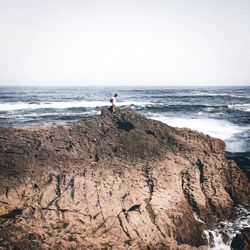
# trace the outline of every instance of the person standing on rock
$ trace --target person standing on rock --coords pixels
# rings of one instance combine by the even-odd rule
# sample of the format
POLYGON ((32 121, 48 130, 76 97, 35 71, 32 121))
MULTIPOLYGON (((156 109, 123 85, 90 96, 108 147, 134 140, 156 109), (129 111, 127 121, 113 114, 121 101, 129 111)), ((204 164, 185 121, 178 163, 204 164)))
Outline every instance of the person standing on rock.
POLYGON ((114 114, 116 107, 116 98, 118 95, 119 94, 114 94, 110 100, 110 101, 112 104, 111 110, 114 114))

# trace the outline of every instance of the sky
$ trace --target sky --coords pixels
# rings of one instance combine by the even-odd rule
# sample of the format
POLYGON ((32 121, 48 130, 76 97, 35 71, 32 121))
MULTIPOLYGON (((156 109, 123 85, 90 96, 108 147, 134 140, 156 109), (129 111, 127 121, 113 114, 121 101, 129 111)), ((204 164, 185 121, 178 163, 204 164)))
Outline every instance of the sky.
POLYGON ((250 0, 120 0, 0 0, 0 85, 89 85, 225 85, 250 85, 250 0))

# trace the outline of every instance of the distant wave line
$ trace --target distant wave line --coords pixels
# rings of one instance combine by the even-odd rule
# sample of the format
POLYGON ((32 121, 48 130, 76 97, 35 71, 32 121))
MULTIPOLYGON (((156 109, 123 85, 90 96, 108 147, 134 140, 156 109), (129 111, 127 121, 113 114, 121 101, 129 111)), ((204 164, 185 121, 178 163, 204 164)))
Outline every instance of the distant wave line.
POLYGON ((228 108, 232 109, 237 110, 248 112, 250 112, 250 103, 248 104, 236 104, 228 105, 228 108))
MULTIPOLYGON (((80 112, 88 111, 87 109, 99 108, 103 106, 107 106, 111 104, 107 101, 108 102, 100 101, 75 101, 73 102, 29 102, 31 103, 23 102, 6 102, 0 103, 0 111, 3 112, 23 110, 53 109, 57 109, 61 110, 68 109, 86 109, 80 112)), ((175 103, 173 104, 169 103, 157 102, 135 101, 122 101, 117 103, 118 106, 134 106, 140 108, 152 109, 154 110, 169 109, 167 110, 173 109, 177 110, 184 109, 182 110, 189 109, 198 109, 202 108, 214 110, 220 108, 227 108, 229 109, 250 112, 250 104, 242 104, 222 105, 218 104, 213 105, 204 103, 205 104, 201 104, 193 103, 195 104, 183 103, 175 103)))
MULTIPOLYGON (((58 109, 79 108, 81 107, 86 108, 93 108, 105 106, 110 105, 110 102, 106 101, 77 101, 73 102, 31 102, 29 103, 25 102, 5 103, 0 103, 0 111, 6 111, 21 110, 36 109, 40 109, 44 108, 44 109, 48 108, 53 109, 58 109)), ((117 103, 118 106, 130 106, 128 105, 144 106, 152 104, 151 102, 128 101, 127 101, 122 101, 117 103)))

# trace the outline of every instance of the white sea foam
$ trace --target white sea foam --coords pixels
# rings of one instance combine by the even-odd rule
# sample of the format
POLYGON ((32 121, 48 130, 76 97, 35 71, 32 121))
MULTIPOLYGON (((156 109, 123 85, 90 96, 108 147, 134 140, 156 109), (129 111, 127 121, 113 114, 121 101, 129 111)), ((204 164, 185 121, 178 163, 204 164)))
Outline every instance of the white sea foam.
MULTIPOLYGON (((76 101, 72 102, 54 102, 38 103, 34 103, 16 102, 10 103, 12 102, 4 103, 0 103, 0 111, 4 111, 23 110, 47 108, 59 109, 76 108, 84 107, 85 108, 93 108, 110 105, 111 104, 107 101, 108 102, 100 101, 76 101)), ((141 106, 143 107, 147 105, 151 105, 153 103, 148 102, 130 101, 123 101, 116 104, 119 106, 128 106, 130 105, 141 106)))
MULTIPOLYGON (((84 117, 87 116, 91 116, 100 114, 100 111, 96 110, 88 110, 90 111, 85 111, 80 113, 78 112, 57 112, 39 113, 31 113, 22 115, 18 115, 18 116, 28 118, 41 117, 41 118, 49 116, 59 116, 57 117, 66 116, 80 116, 84 117)), ((13 118, 13 117, 14 116, 10 117, 13 118)))
POLYGON ((211 112, 216 110, 215 107, 208 107, 204 109, 206 110, 204 111, 211 112))
MULTIPOLYGON (((220 232, 219 230, 205 230, 204 232, 208 241, 209 246, 208 246, 210 250, 231 250, 231 248, 229 242, 227 243, 223 242, 223 236, 220 232)), ((231 244, 231 241, 230 242, 231 244)))
POLYGON ((230 152, 244 152, 249 151, 248 146, 248 141, 244 140, 245 139, 240 139, 240 140, 236 138, 232 138, 234 139, 228 140, 225 141, 226 145, 226 150, 230 152))
POLYGON ((232 138, 234 134, 240 133, 246 131, 246 128, 235 125, 229 122, 224 120, 220 120, 209 118, 182 118, 176 117, 158 116, 157 115, 150 117, 152 118, 163 122, 171 126, 182 128, 184 128, 184 127, 199 131, 209 135, 223 140, 230 139, 232 138))
POLYGON ((230 122, 224 120, 220 120, 209 118, 194 118, 174 117, 170 117, 150 114, 150 118, 152 118, 161 121, 171 126, 175 127, 184 128, 184 127, 199 131, 209 135, 213 137, 218 138, 225 141, 226 145, 226 150, 232 152, 242 152, 246 151, 247 146, 247 142, 243 140, 239 140, 236 136, 249 131, 249 127, 245 127, 236 125, 230 122))
MULTIPOLYGON (((188 96, 192 98, 193 97, 226 97, 239 98, 243 98, 250 99, 250 97, 246 95, 235 94, 225 93, 213 93, 195 92, 187 93, 183 92, 185 93, 175 93, 170 95, 170 94, 165 95, 166 97, 175 96, 188 96)), ((163 94, 158 94, 161 95, 163 94)), ((155 96, 157 96, 156 94, 155 96)))
POLYGON ((231 248, 230 246, 233 239, 236 235, 238 232, 239 234, 241 229, 250 227, 250 215, 249 210, 239 205, 236 209, 238 215, 235 221, 227 221, 221 222, 219 227, 213 230, 205 230, 204 232, 208 240, 209 244, 209 246, 208 246, 210 250, 230 250, 231 248), (228 239, 226 243, 223 239, 223 235, 228 235, 228 239))
POLYGON ((228 105, 228 108, 235 110, 245 111, 246 112, 250 112, 250 104, 235 104, 231 105, 228 105))

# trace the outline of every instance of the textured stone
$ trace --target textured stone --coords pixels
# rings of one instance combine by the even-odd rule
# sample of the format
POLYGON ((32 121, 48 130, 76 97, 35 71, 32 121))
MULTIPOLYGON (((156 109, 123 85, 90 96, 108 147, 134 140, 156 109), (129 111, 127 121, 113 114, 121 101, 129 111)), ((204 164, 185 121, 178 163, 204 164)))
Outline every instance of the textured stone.
POLYGON ((249 204, 249 184, 246 176, 238 167, 235 162, 226 160, 224 142, 201 133, 187 129, 178 129, 144 117, 127 108, 111 113, 107 108, 103 108, 100 117, 76 122, 69 125, 39 126, 24 128, 0 128, 0 247, 27 249, 27 248, 42 249, 192 249, 206 249, 207 242, 202 231, 218 219, 228 219, 234 215, 234 204, 249 204))

